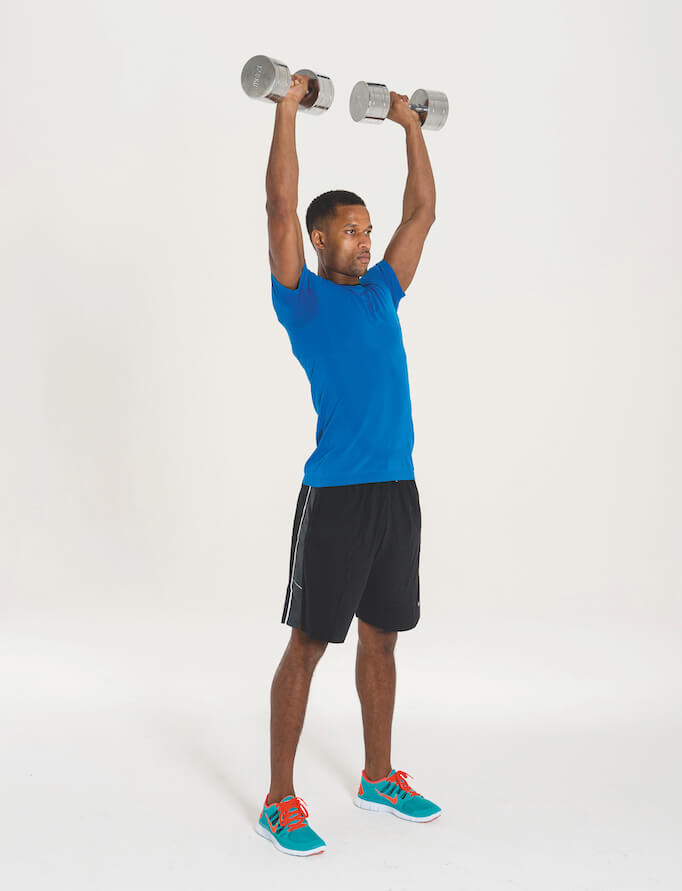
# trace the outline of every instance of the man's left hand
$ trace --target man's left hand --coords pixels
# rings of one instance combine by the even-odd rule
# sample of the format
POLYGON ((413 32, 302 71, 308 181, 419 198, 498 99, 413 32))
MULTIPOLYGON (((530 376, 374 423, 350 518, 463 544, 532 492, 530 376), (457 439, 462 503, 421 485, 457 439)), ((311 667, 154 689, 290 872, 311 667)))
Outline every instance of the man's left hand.
POLYGON ((386 118, 406 127, 415 124, 421 127, 419 115, 417 112, 410 108, 408 96, 390 90, 390 108, 386 118))

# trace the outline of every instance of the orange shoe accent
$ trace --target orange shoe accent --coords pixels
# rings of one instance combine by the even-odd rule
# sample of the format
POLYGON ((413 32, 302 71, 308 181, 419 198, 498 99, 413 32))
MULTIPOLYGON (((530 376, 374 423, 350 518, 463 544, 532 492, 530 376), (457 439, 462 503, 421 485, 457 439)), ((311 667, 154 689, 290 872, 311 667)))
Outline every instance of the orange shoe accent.
MULTIPOLYGON (((362 775, 367 782, 375 784, 385 781, 395 782, 402 791, 409 793, 410 797, 420 795, 407 782, 406 777, 412 775, 400 770, 394 770, 385 777, 373 781, 368 778, 363 767, 362 775)), ((385 795, 377 790, 375 790, 378 794, 382 795, 390 800, 394 800, 389 796, 385 795)))
POLYGON ((397 794, 393 795, 395 796, 390 796, 377 790, 375 790, 377 794, 378 794, 385 798, 392 803, 395 804, 397 803, 397 794))
POLYGON ((361 796, 364 794, 362 783, 360 783, 358 790, 358 795, 361 796))
POLYGON ((408 792, 411 797, 419 795, 406 781, 406 777, 410 775, 404 771, 396 770, 393 775, 401 790, 408 792))
MULTIPOLYGON (((279 813, 279 822, 282 827, 286 827, 289 832, 299 828, 303 828, 306 824, 306 819, 309 815, 304 802, 300 797, 295 797, 287 801, 275 803, 279 813)), ((275 832, 275 828, 270 821, 268 814, 265 812, 266 819, 272 831, 275 832)))

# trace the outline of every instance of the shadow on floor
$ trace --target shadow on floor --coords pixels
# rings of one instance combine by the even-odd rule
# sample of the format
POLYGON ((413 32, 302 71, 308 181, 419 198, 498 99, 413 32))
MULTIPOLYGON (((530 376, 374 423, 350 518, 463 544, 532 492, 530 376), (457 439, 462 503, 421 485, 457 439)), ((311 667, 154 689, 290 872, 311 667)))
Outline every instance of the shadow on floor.
MULTIPOLYGON (((171 746, 187 768, 193 769, 218 790, 235 803, 249 824, 254 824, 257 819, 265 792, 253 796, 253 783, 242 774, 235 775, 228 766, 239 765, 241 760, 236 753, 239 747, 230 745, 230 740, 225 740, 224 727, 207 726, 196 713, 181 710, 173 711, 152 706, 138 706, 128 713, 131 722, 163 743, 164 751, 171 746)), ((244 722, 240 718, 239 733, 241 746, 251 733, 261 733, 260 729, 244 728, 244 722)))

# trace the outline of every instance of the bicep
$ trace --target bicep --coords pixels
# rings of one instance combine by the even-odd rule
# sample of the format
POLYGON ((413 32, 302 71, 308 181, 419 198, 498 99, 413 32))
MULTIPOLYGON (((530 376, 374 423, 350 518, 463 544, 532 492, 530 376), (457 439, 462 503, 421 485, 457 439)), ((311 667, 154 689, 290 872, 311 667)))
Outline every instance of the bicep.
POLYGON ((296 210, 284 211, 268 209, 269 262, 272 273, 278 282, 288 288, 295 289, 299 282, 304 263, 304 251, 301 227, 296 210))
POLYGON ((403 290, 406 291, 414 276, 420 259, 426 237, 433 222, 431 217, 414 216, 401 223, 396 230, 385 252, 384 257, 392 267, 403 290))

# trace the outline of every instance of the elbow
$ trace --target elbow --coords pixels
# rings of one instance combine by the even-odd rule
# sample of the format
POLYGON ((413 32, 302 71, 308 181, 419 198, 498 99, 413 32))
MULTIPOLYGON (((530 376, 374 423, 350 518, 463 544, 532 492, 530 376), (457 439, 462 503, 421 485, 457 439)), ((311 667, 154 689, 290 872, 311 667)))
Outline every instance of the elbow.
POLYGON ((268 196, 265 207, 267 215, 285 215, 295 213, 297 209, 297 202, 268 196))
POLYGON ((298 205, 298 196, 296 188, 291 188, 290 184, 276 180, 270 177, 266 177, 265 184, 265 210, 269 213, 290 213, 295 210, 298 205))
POLYGON ((435 222, 436 216, 435 211, 435 207, 427 207, 422 208, 415 213, 414 216, 418 217, 427 224, 431 225, 435 222))

